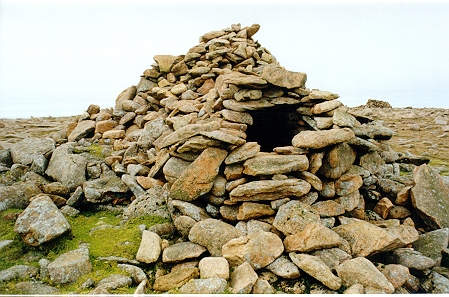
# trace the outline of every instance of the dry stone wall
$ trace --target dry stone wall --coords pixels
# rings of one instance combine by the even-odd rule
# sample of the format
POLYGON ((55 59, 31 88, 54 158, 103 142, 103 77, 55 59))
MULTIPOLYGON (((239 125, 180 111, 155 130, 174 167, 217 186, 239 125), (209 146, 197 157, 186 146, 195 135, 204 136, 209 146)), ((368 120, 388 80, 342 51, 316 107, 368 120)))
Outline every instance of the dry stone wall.
POLYGON ((414 292, 412 269, 417 269, 402 255, 412 250, 418 259, 432 261, 429 267, 438 266, 449 242, 447 232, 443 236, 443 249, 429 252, 420 241, 427 240, 422 234, 428 231, 449 227, 449 216, 443 209, 449 206, 449 187, 426 165, 427 159, 394 152, 387 143, 394 133, 379 122, 351 111, 342 104, 335 93, 306 87, 307 74, 285 70, 270 52, 252 38, 261 26, 242 27, 238 24, 222 30, 209 32, 200 37, 200 42, 182 56, 157 55, 151 68, 144 71, 137 86, 131 86, 118 95, 113 109, 102 109, 94 105, 65 131, 69 143, 58 146, 50 159, 46 173, 71 190, 78 188, 69 200, 92 205, 115 202, 129 203, 123 214, 124 219, 146 214, 170 217, 180 242, 164 248, 157 232, 144 231, 137 259, 145 263, 180 263, 194 259, 201 260, 199 268, 186 265, 156 278, 153 289, 163 291, 180 288, 183 293, 220 293, 228 286, 232 293, 275 292, 265 277, 267 271, 281 279, 299 279, 304 272, 318 281, 325 290, 371 293, 414 292), (89 164, 87 160, 76 161, 78 147, 93 142, 113 148, 102 164, 89 164), (81 164, 89 179, 72 177, 71 164, 81 164), (378 254, 390 254, 392 259, 381 263, 399 266, 398 272, 387 272, 396 268, 379 264, 378 254), (400 175, 403 166, 416 167, 415 180, 400 175), (234 268, 228 284, 229 272, 229 266, 234 268))

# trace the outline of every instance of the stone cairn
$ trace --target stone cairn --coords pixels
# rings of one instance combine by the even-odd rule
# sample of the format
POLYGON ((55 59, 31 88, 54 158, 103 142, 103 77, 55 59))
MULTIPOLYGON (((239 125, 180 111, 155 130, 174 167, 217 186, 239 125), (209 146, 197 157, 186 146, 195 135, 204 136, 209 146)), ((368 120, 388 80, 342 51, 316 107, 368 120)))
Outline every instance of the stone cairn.
MULTIPOLYGON (((143 231, 141 245, 135 258, 141 263, 161 262, 175 265, 171 272, 156 277, 152 289, 158 291, 178 290, 184 293, 220 293, 227 289, 234 293, 273 293, 273 277, 288 289, 289 282, 306 277, 315 279, 324 292, 372 293, 415 292, 425 289, 422 279, 435 285, 444 273, 440 262, 447 251, 449 231, 449 217, 443 207, 449 207, 448 188, 426 164, 428 159, 393 152, 386 141, 393 136, 393 131, 367 117, 359 115, 342 105, 337 94, 305 87, 306 74, 287 70, 280 66, 272 54, 252 38, 261 26, 242 27, 238 24, 223 30, 209 32, 200 37, 200 43, 181 56, 157 55, 151 68, 144 71, 139 83, 119 93, 113 109, 101 109, 94 104, 64 131, 48 163, 32 160, 32 166, 71 190, 71 199, 62 203, 75 207, 81 203, 91 205, 123 204, 123 219, 149 214, 170 218, 172 222, 143 231), (104 161, 95 163, 80 157, 93 143, 112 148, 104 161), (168 243, 159 237, 168 233, 180 239, 168 243), (414 178, 400 175, 401 171, 414 169, 414 178)), ((27 241, 27 228, 17 229, 27 241)), ((13 158, 20 153, 12 149, 13 158)))

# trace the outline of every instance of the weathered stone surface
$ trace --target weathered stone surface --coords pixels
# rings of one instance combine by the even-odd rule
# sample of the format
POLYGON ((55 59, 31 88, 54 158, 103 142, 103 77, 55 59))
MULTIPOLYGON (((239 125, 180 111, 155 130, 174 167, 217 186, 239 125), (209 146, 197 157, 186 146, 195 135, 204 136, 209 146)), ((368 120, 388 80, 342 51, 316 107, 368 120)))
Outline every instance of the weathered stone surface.
POLYGON ((283 87, 290 89, 295 88, 303 88, 307 79, 307 75, 305 73, 289 71, 282 67, 277 65, 271 65, 269 64, 264 67, 261 75, 263 79, 276 86, 283 87))
POLYGON ((387 198, 385 197, 380 200, 379 201, 374 208, 373 211, 380 215, 383 219, 386 219, 388 217, 390 209, 394 206, 393 203, 387 198))
POLYGON ((274 214, 276 212, 268 205, 257 203, 249 202, 245 202, 240 205, 237 216, 238 221, 239 220, 246 220, 274 214))
POLYGON ((86 170, 87 160, 84 156, 75 154, 72 153, 73 149, 73 143, 68 143, 60 146, 54 150, 46 171, 47 175, 60 182, 64 185, 68 187, 72 190, 81 185, 86 181, 86 170))
POLYGON ((299 278, 300 274, 298 267, 285 256, 281 256, 267 266, 265 268, 269 270, 276 275, 282 278, 291 279, 299 278))
POLYGON ((426 292, 434 294, 445 294, 449 293, 449 279, 438 273, 434 271, 432 271, 428 277, 422 284, 422 286, 426 292))
POLYGON ((256 154, 260 152, 260 145, 256 142, 248 142, 234 150, 229 154, 225 160, 225 164, 233 164, 239 162, 244 161, 255 156, 256 156, 256 154))
POLYGON ((169 134, 165 137, 159 142, 158 142, 156 146, 161 149, 170 145, 187 140, 191 137, 196 135, 203 131, 211 131, 216 130, 220 128, 220 123, 217 121, 212 121, 212 122, 201 124, 192 124, 186 125, 173 132, 169 134))
POLYGON ((197 258, 207 250, 203 246, 190 242, 181 242, 170 246, 164 249, 162 255, 162 261, 167 263, 178 262, 188 259, 197 258))
POLYGON ((220 112, 220 113, 226 121, 227 120, 233 122, 251 125, 253 124, 253 120, 252 116, 248 113, 234 111, 225 109, 221 111, 220 112))
POLYGON ((328 228, 327 228, 320 223, 310 223, 305 226, 304 229, 294 234, 287 236, 284 240, 284 244, 286 251, 290 252, 291 251, 307 252, 321 249, 334 247, 340 245, 342 241, 341 237, 336 233, 328 228))
POLYGON ((137 143, 140 147, 144 148, 148 148, 152 146, 154 144, 155 140, 159 138, 164 133, 170 131, 170 128, 166 125, 163 117, 159 117, 157 118, 147 122, 144 127, 138 139, 137 143))
POLYGON ((198 276, 198 268, 182 268, 175 271, 157 278, 156 279, 152 288, 157 291, 169 291, 167 290, 178 288, 182 286, 190 280, 198 276))
POLYGON ((249 294, 251 291, 253 286, 256 282, 258 278, 257 274, 254 270, 249 263, 245 262, 240 265, 232 272, 231 279, 232 294, 249 294))
POLYGON ((321 217, 332 217, 340 215, 345 213, 345 208, 334 200, 326 200, 324 201, 320 201, 315 203, 311 205, 311 209, 321 217))
POLYGON ((125 193, 128 191, 128 187, 123 183, 121 179, 114 174, 109 174, 109 175, 101 177, 97 179, 87 181, 83 183, 83 189, 84 195, 87 201, 94 203, 99 203, 108 202, 114 199, 115 195, 119 193, 125 193))
POLYGON ((363 185, 363 181, 361 175, 346 174, 342 176, 335 182, 335 186, 336 194, 340 196, 348 195, 356 191, 363 185))
POLYGON ((354 137, 354 133, 348 128, 343 128, 341 129, 336 129, 316 131, 303 131, 296 135, 292 140, 293 146, 301 148, 307 148, 318 149, 335 144, 347 141, 354 137))
POLYGON ((229 277, 229 264, 227 260, 223 257, 205 257, 200 260, 198 267, 200 272, 200 277, 203 279, 213 278, 217 278, 228 279, 229 277))
POLYGON ((397 264, 389 264, 384 267, 383 266, 382 272, 387 279, 394 287, 396 289, 402 286, 410 277, 409 269, 407 267, 397 264))
POLYGON ((112 274, 105 278, 104 278, 98 282, 97 287, 90 293, 93 294, 108 294, 110 289, 111 290, 112 290, 123 287, 127 287, 131 285, 132 281, 132 280, 129 276, 118 274, 112 274))
POLYGON ((20 282, 16 284, 15 285, 15 289, 18 293, 22 294, 31 295, 54 295, 59 293, 59 290, 56 288, 37 281, 27 281, 25 282, 20 282))
POLYGON ((86 138, 90 136, 93 136, 95 129, 96 125, 95 121, 87 120, 83 120, 85 121, 80 121, 72 132, 68 136, 68 141, 71 142, 75 141, 75 142, 83 138, 86 138))
POLYGON ((139 284, 144 281, 147 281, 148 279, 144 271, 140 268, 136 266, 128 264, 117 264, 117 267, 126 272, 130 274, 134 282, 139 284))
POLYGON ((334 179, 338 178, 350 169, 356 158, 356 154, 354 150, 348 144, 344 143, 335 146, 326 154, 319 172, 321 174, 328 178, 334 179))
POLYGON ((309 163, 307 157, 303 155, 285 155, 263 154, 259 154, 252 158, 245 161, 244 165, 244 169, 243 173, 252 176, 263 175, 282 174, 291 172, 296 171, 303 171, 308 169, 309 163))
POLYGON ((161 252, 161 241, 160 237, 156 233, 144 230, 142 234, 142 239, 138 251, 136 255, 136 259, 141 262, 148 263, 152 263, 157 261, 161 252))
POLYGON ((135 97, 137 89, 136 86, 132 86, 122 91, 118 96, 115 101, 115 108, 113 108, 117 111, 123 111, 123 102, 130 100, 131 100, 135 97))
POLYGON ((123 218, 128 219, 146 215, 155 216, 168 219, 170 218, 170 214, 166 203, 168 196, 168 191, 164 188, 160 186, 156 185, 149 189, 144 194, 139 196, 130 203, 123 213, 123 218))
POLYGON ((242 112, 254 110, 258 110, 268 108, 276 106, 275 105, 267 100, 263 99, 252 101, 239 101, 232 99, 230 100, 225 100, 223 101, 223 105, 224 107, 233 111, 242 112))
POLYGON ((30 199, 36 195, 40 194, 41 192, 40 188, 34 183, 30 182, 17 182, 9 186, 0 186, 0 210, 5 210, 9 208, 25 208, 29 203, 30 199))
POLYGON ((394 292, 394 287, 380 271, 367 259, 362 257, 359 257, 354 259, 346 261, 339 265, 336 269, 338 276, 342 279, 344 284, 348 287, 358 283, 363 285, 366 289, 366 287, 378 289, 380 291, 390 294, 394 292))
POLYGON ((447 211, 449 208, 449 187, 438 174, 438 173, 425 164, 416 168, 414 172, 414 177, 415 185, 411 190, 411 198, 413 206, 417 209, 424 219, 424 222, 431 227, 435 229, 449 227, 449 212, 447 211))
POLYGON ((45 155, 51 152, 55 149, 55 143, 53 139, 49 138, 26 138, 14 144, 10 148, 10 155, 12 159, 13 163, 18 163, 24 165, 30 165, 35 157, 41 155, 45 155))
POLYGON ((184 171, 191 163, 191 162, 186 161, 179 158, 173 157, 171 157, 165 164, 163 168, 163 172, 165 177, 167 181, 173 183, 181 176, 184 171))
POLYGON ((170 192, 170 196, 174 199, 186 201, 191 201, 196 199, 200 196, 210 191, 213 185, 214 180, 218 174, 219 167, 226 157, 227 155, 227 151, 216 148, 208 148, 202 152, 198 158, 188 166, 178 179, 172 186, 170 192))
POLYGON ((0 282, 4 282, 20 278, 20 279, 27 278, 35 277, 38 273, 38 269, 36 267, 25 265, 14 265, 4 270, 0 271, 0 282))
POLYGON ((154 58, 155 62, 158 64, 160 72, 166 73, 170 71, 173 64, 177 58, 176 56, 168 55, 158 55, 154 56, 154 58))
POLYGON ((221 142, 219 140, 213 139, 202 135, 198 135, 190 138, 176 150, 180 153, 191 152, 200 152, 205 149, 209 147, 216 147, 220 146, 221 142))
POLYGON ((365 221, 355 219, 351 219, 349 223, 333 228, 333 230, 350 243, 353 256, 360 256, 364 257, 376 252, 387 250, 397 241, 397 237, 392 234, 385 229, 376 226, 365 221))
POLYGON ((237 229, 231 225, 221 221, 214 219, 206 219, 196 223, 191 229, 189 235, 189 239, 190 241, 206 247, 212 256, 222 256, 222 246, 230 240, 239 237, 240 235, 237 229))
POLYGON ((312 109, 312 113, 315 114, 321 114, 335 109, 343 105, 339 100, 331 100, 329 101, 325 101, 321 103, 315 104, 312 109))
POLYGON ((180 288, 179 291, 182 294, 223 294, 227 287, 227 280, 220 278, 209 278, 207 279, 192 279, 180 288))
POLYGON ((352 128, 352 127, 360 125, 360 124, 354 116, 342 110, 336 109, 333 115, 333 124, 334 124, 340 127, 348 127, 352 128))
POLYGON ((429 257, 436 261, 439 264, 442 258, 442 252, 448 249, 449 241, 449 228, 444 228, 425 233, 420 235, 418 240, 413 243, 413 248, 417 251, 421 253, 425 256, 429 257))
POLYGON ((84 246, 78 249, 70 251, 61 255, 48 265, 48 270, 49 276, 52 282, 60 284, 70 283, 75 281, 81 276, 88 273, 92 270, 92 266, 89 260, 89 252, 88 247, 84 246))
POLYGON ((419 270, 426 270, 436 265, 436 261, 430 258, 411 248, 399 248, 393 251, 392 256, 393 263, 400 264, 406 267, 419 270))
POLYGON ((315 223, 319 223, 320 219, 319 215, 313 212, 310 207, 298 201, 293 200, 281 206, 280 207, 273 222, 273 226, 280 231, 286 236, 294 234, 304 229, 307 224, 315 222, 315 223))
POLYGON ((262 231, 249 233, 248 235, 233 239, 227 242, 222 248, 222 254, 232 266, 240 265, 246 261, 256 270, 264 267, 268 265, 281 255, 284 250, 284 247, 280 238, 276 235, 274 233, 262 231))
POLYGON ((338 290, 341 286, 342 280, 333 274, 330 269, 319 257, 306 254, 296 254, 292 252, 288 255, 295 265, 308 274, 322 283, 329 288, 333 290, 338 290))
POLYGON ((308 193, 311 187, 309 183, 299 179, 287 179, 283 180, 263 180, 251 182, 238 186, 230 192, 230 197, 231 201, 248 201, 271 200, 275 200, 291 196, 300 197, 308 193))
POLYGON ((196 221, 198 221, 210 218, 210 217, 205 211, 205 210, 191 203, 186 202, 184 201, 176 200, 172 200, 168 202, 169 207, 172 207, 178 211, 182 214, 190 217, 196 221))
POLYGON ((70 230, 70 225, 66 219, 48 196, 44 195, 40 195, 35 197, 24 211, 19 216, 17 219, 13 230, 18 233, 28 245, 35 246, 41 245, 43 243, 51 240, 70 230))
POLYGON ((319 250, 314 252, 313 255, 316 256, 320 257, 323 262, 332 270, 334 271, 336 267, 345 261, 352 258, 351 255, 339 248, 331 248, 329 249, 325 249, 319 250))

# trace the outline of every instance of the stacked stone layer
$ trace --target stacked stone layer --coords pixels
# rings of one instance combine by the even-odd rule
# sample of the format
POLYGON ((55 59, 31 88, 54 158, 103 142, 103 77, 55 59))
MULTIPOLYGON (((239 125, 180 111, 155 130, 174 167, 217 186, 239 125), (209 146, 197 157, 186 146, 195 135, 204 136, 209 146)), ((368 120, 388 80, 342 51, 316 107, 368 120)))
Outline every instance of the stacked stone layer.
MULTIPOLYGON (((447 247, 449 233, 445 233, 441 250, 430 253, 421 242, 426 239, 426 231, 449 227, 449 216, 434 203, 449 207, 449 189, 426 164, 426 159, 394 152, 386 141, 393 136, 392 130, 369 118, 354 113, 341 104, 336 93, 306 88, 306 73, 288 71, 280 65, 271 53, 251 37, 259 30, 259 25, 244 27, 233 25, 227 29, 205 33, 199 43, 182 56, 160 55, 154 57, 155 64, 144 72, 137 86, 131 86, 118 95, 113 111, 93 105, 65 132, 68 142, 55 147, 47 166, 39 163, 39 157, 21 156, 19 149, 10 151, 14 162, 35 166, 72 194, 69 200, 62 198, 61 205, 103 205, 112 202, 130 203, 123 211, 124 219, 149 214, 170 218, 180 242, 163 247, 158 232, 144 231, 141 246, 135 259, 143 263, 180 263, 200 259, 199 265, 182 267, 156 279, 152 289, 163 291, 178 288, 185 293, 220 293, 229 285, 233 293, 270 292, 274 289, 262 276, 267 270, 281 279, 296 279, 307 273, 329 290, 348 288, 348 292, 387 293, 413 291, 414 276, 408 271, 412 266, 400 257, 415 244, 418 259, 432 261, 430 267, 438 266, 447 247), (92 142, 112 149, 102 162, 81 157, 92 142), (387 266, 374 266, 371 256, 384 253, 392 256, 387 266), (401 176, 401 171, 415 167, 415 180, 401 176), (284 130, 273 130, 277 120, 285 122, 284 130), (235 268, 230 277, 228 265, 235 268), (257 123, 264 127, 257 131, 257 123)), ((53 187, 45 192, 48 196, 61 194, 53 187)), ((33 238, 27 230, 22 232, 23 238, 33 238)))

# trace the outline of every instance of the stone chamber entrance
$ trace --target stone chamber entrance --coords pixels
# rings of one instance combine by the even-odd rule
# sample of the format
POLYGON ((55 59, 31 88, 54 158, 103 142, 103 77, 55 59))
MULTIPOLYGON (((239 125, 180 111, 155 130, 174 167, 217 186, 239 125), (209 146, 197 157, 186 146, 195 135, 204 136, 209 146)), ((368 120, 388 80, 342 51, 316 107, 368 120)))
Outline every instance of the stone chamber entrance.
POLYGON ((296 112, 297 106, 295 105, 282 105, 262 110, 248 111, 253 118, 253 125, 248 125, 247 132, 247 142, 257 142, 261 147, 261 151, 266 152, 272 152, 275 147, 288 146, 292 146, 291 140, 298 132, 298 122, 300 119, 300 115, 296 112))

